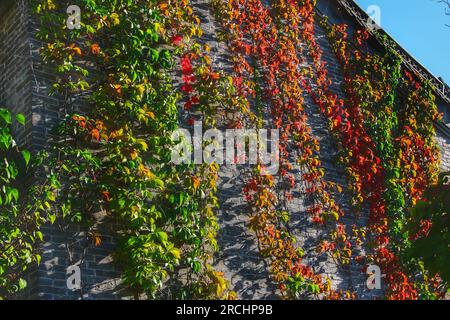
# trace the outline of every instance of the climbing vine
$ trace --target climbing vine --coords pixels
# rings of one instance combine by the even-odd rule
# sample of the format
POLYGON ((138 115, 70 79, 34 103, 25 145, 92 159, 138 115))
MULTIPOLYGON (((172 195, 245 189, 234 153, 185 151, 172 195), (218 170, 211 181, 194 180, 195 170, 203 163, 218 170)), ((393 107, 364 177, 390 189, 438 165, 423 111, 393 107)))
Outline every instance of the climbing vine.
MULTIPOLYGON (((56 76, 49 93, 58 99, 63 116, 53 133, 47 155, 35 156, 16 146, 11 134, 12 117, 9 111, 0 109, 2 163, 0 167, 2 182, 0 197, 0 296, 8 296, 26 287, 23 273, 31 263, 40 263, 36 243, 43 238, 40 227, 48 221, 64 228, 73 224, 81 226, 92 246, 101 246, 103 236, 97 226, 99 212, 116 221, 119 244, 114 259, 123 272, 123 278, 136 298, 201 299, 232 299, 236 297, 223 273, 214 269, 214 253, 220 250, 217 241, 219 200, 217 194, 219 164, 172 164, 170 155, 179 142, 171 133, 180 128, 191 130, 200 121, 205 131, 223 123, 228 128, 262 128, 268 125, 279 130, 279 173, 267 174, 267 164, 259 157, 257 166, 245 172, 243 194, 250 217, 248 223, 278 294, 285 299, 356 299, 357 295, 352 285, 336 291, 331 278, 311 261, 318 258, 330 259, 343 270, 350 273, 353 260, 364 270, 370 264, 379 265, 386 276, 384 294, 387 299, 435 299, 444 297, 446 283, 439 274, 443 264, 434 265, 419 249, 435 239, 430 233, 446 219, 425 208, 432 195, 424 191, 439 180, 439 150, 434 140, 434 124, 439 118, 432 87, 404 66, 401 59, 389 45, 376 54, 371 49, 370 38, 380 39, 381 35, 362 30, 349 34, 346 25, 333 25, 315 15, 315 1, 212 0, 211 9, 220 26, 219 37, 229 48, 231 68, 218 69, 203 36, 202 23, 188 0, 73 0, 70 4, 83 8, 80 29, 67 27, 67 1, 30 0, 39 19, 38 39, 42 41, 41 57, 56 76), (321 142, 313 133, 311 114, 317 111, 336 144, 338 162, 346 174, 347 186, 327 180, 321 154, 321 142), (312 255, 297 243, 292 220, 294 199, 304 199, 307 228, 313 228, 318 234, 312 255), (323 46, 330 46, 343 75, 341 88, 336 91, 336 84, 323 58, 323 46), (46 177, 37 187, 19 186, 18 177, 28 175, 32 169, 46 177), (366 211, 368 215, 367 226, 348 225, 344 219, 362 217, 366 211), (339 199, 347 195, 351 196, 350 211, 346 213, 339 199), (324 32, 326 39, 320 40, 316 32, 324 32), (412 213, 407 208, 416 205, 412 213)), ((16 121, 23 126, 25 118, 18 114, 16 121)), ((204 141, 201 148, 213 142, 204 141)))
POLYGON ((45 183, 34 185, 25 184, 25 180, 20 178, 31 174, 38 167, 44 155, 32 156, 29 151, 18 146, 14 137, 12 127, 25 126, 25 117, 21 113, 13 116, 9 110, 0 107, 0 153, 1 157, 0 170, 1 185, 0 190, 0 299, 9 298, 27 286, 26 273, 30 266, 39 264, 41 259, 40 253, 38 249, 38 243, 44 239, 41 230, 41 226, 54 218, 49 209, 55 197, 54 193, 55 181, 46 180, 45 183))
MULTIPOLYGON (((409 246, 408 235, 404 234, 403 227, 405 223, 407 204, 414 204, 423 192, 423 186, 433 182, 438 171, 438 150, 433 140, 434 134, 433 121, 438 118, 437 108, 429 87, 419 85, 406 70, 402 80, 401 62, 394 52, 388 50, 385 57, 370 53, 363 47, 369 37, 367 32, 357 31, 355 42, 359 47, 351 50, 345 25, 328 26, 325 20, 322 24, 326 28, 333 50, 341 64, 344 74, 344 90, 347 96, 345 103, 350 111, 347 118, 352 126, 358 128, 353 141, 362 143, 361 147, 370 156, 364 157, 360 149, 347 151, 350 157, 343 157, 344 163, 350 164, 351 172, 363 184, 354 191, 361 203, 368 201, 370 206, 370 230, 374 238, 374 254, 367 258, 382 266, 386 273, 387 288, 386 297, 392 299, 405 299, 428 298, 440 293, 427 285, 427 279, 421 279, 415 283, 406 270, 413 274, 415 262, 402 259, 405 248, 409 246), (421 117, 422 134, 415 140, 418 144, 413 146, 408 138, 403 136, 404 133, 411 134, 410 123, 416 124, 417 117, 421 117), (406 102, 396 98, 403 92, 410 92, 406 102), (412 100, 423 109, 410 108, 412 100), (366 163, 374 166, 369 170, 362 171, 366 163), (356 155, 353 163, 347 160, 356 155), (406 156, 412 152, 418 156, 406 156), (421 159, 428 159, 425 164, 421 159)), ((424 269, 420 274, 427 274, 424 269)))
MULTIPOLYGON (((438 116, 434 99, 427 84, 421 85, 406 71, 402 74, 401 61, 388 46, 385 57, 367 53, 363 48, 350 49, 345 25, 328 26, 326 22, 322 23, 343 70, 345 99, 340 99, 329 89, 332 82, 328 77, 326 67, 322 60, 322 50, 315 38, 313 1, 303 1, 298 4, 283 1, 275 2, 268 7, 257 1, 233 1, 221 7, 219 11, 226 30, 231 30, 229 42, 233 51, 240 54, 235 60, 236 70, 254 73, 246 55, 258 60, 263 71, 268 70, 269 76, 265 77, 267 98, 273 105, 275 123, 284 130, 280 123, 286 124, 289 131, 289 119, 282 108, 284 99, 296 97, 288 102, 286 110, 293 114, 297 125, 302 132, 306 131, 298 124, 303 115, 295 113, 304 100, 296 78, 329 120, 330 129, 343 150, 340 161, 347 169, 350 179, 349 189, 353 192, 353 205, 359 210, 368 204, 370 213, 369 227, 374 254, 370 254, 364 259, 357 257, 357 261, 376 262, 387 272, 387 298, 402 299, 428 298, 434 294, 423 278, 413 283, 405 273, 407 268, 413 274, 411 263, 401 259, 403 249, 408 247, 407 238, 402 229, 405 219, 406 206, 417 201, 424 186, 429 184, 435 179, 438 168, 438 151, 433 140, 434 132, 433 122, 438 116), (421 117, 422 132, 416 146, 402 144, 402 133, 410 128, 404 121, 405 112, 407 121, 417 124, 415 118, 421 117), (313 64, 312 68, 299 72, 297 67, 300 63, 296 52, 303 52, 300 40, 304 40, 313 64), (295 71, 280 88, 278 82, 291 65, 295 66, 295 71), (406 106, 395 98, 402 92, 410 92, 406 106), (411 100, 426 109, 422 113, 411 105, 411 100), (407 155, 416 147, 417 162, 407 155), (276 33, 282 27, 282 33, 276 33)), ((344 226, 339 224, 330 235, 334 242, 326 241, 322 243, 320 251, 334 251, 334 256, 345 257, 342 261, 347 262, 351 259, 352 251, 344 226), (336 244, 341 239, 343 246, 336 244)), ((256 179, 251 181, 245 191, 254 209, 262 206, 247 193, 253 190, 258 198, 258 187, 267 185, 256 179)), ((275 236, 273 229, 279 223, 273 213, 270 222, 262 220, 261 229, 270 228, 269 239, 275 236)), ((274 213, 278 201, 273 194, 267 194, 266 186, 258 200, 269 199, 274 213)), ((357 31, 355 42, 362 48, 369 37, 368 32, 357 31)), ((295 179, 287 173, 293 168, 288 165, 281 169, 289 184, 294 187, 295 179)), ((287 161, 289 156, 284 150, 287 141, 282 139, 280 150, 280 162, 287 161)), ((353 228, 357 243, 361 244, 360 236, 366 237, 366 231, 353 228)), ((276 266, 275 281, 283 280, 281 270, 276 266)), ((303 150, 302 154, 319 166, 312 154, 303 150)), ((265 208, 262 214, 255 216, 255 221, 267 216, 265 208)), ((321 213, 320 206, 312 207, 312 212, 321 213)), ((316 192, 317 186, 307 190, 316 192)), ((276 250, 272 248, 272 253, 277 257, 276 250)), ((324 184, 318 190, 324 192, 324 184)), ((337 220, 341 216, 336 209, 337 220)), ((278 265, 283 259, 275 259, 278 265)), ((324 222, 316 217, 315 222, 324 222)), ((273 186, 273 181, 269 181, 269 187, 273 186)), ((322 200, 330 199, 326 195, 322 200)), ((304 175, 304 180, 311 181, 304 175)))
MULTIPOLYGON (((438 179, 438 183, 431 186, 425 190, 423 197, 411 210, 411 214, 406 224, 406 228, 409 232, 409 239, 412 243, 407 252, 409 256, 419 260, 423 263, 422 268, 427 268, 431 272, 438 273, 444 282, 448 285, 449 277, 448 266, 449 256, 446 246, 448 235, 448 224, 449 192, 449 173, 442 173, 438 179)), ((437 282, 433 285, 437 287, 442 284, 439 278, 437 277, 430 280, 437 282)))
MULTIPOLYGON (((137 298, 143 294, 149 297, 188 298, 228 297, 228 285, 222 274, 211 268, 212 250, 217 250, 215 235, 217 228, 215 214, 217 199, 214 194, 217 175, 217 165, 204 166, 184 165, 176 167, 170 163, 171 149, 176 142, 171 140, 171 133, 179 127, 180 98, 187 98, 184 108, 198 107, 205 119, 205 123, 211 125, 212 103, 217 103, 208 88, 218 81, 217 76, 211 69, 204 49, 193 39, 202 33, 187 1, 177 1, 170 4, 163 1, 113 1, 91 2, 77 1, 77 5, 84 8, 82 29, 60 31, 65 22, 64 7, 47 1, 35 4, 43 25, 38 35, 48 44, 42 51, 44 60, 55 67, 59 80, 53 85, 54 93, 63 97, 67 118, 56 128, 60 138, 53 148, 52 172, 62 183, 59 199, 61 203, 61 218, 93 226, 94 212, 103 211, 118 218, 121 226, 121 248, 115 258, 123 266, 125 282, 133 288, 137 298), (171 70, 181 63, 183 85, 179 88, 172 82, 171 70), (73 104, 74 96, 85 96, 83 110, 77 110, 73 104), (211 94, 204 100, 206 91, 211 94), (94 70, 106 70, 100 74, 94 70)), ((97 235, 97 242, 101 243, 101 235, 97 235)))
MULTIPOLYGON (((291 161, 304 168, 304 172, 299 178, 306 183, 305 192, 312 201, 312 205, 307 210, 312 223, 322 225, 327 221, 337 221, 343 213, 327 191, 331 187, 341 191, 341 187, 334 184, 328 184, 323 180, 324 172, 317 155, 320 147, 318 141, 311 136, 311 130, 306 122, 307 116, 303 108, 304 100, 298 79, 305 70, 297 70, 300 60, 297 54, 299 44, 295 35, 296 21, 284 21, 275 17, 295 17, 283 2, 274 2, 273 8, 267 8, 259 1, 232 1, 228 3, 215 2, 218 18, 222 21, 223 29, 229 31, 225 36, 233 53, 235 81, 243 87, 242 93, 249 99, 256 98, 257 91, 262 91, 263 100, 268 101, 272 124, 280 130, 280 169, 281 177, 278 181, 269 176, 261 177, 264 170, 260 167, 244 189, 244 193, 254 211, 249 226, 257 233, 261 254, 270 260, 270 268, 274 281, 278 283, 282 295, 286 297, 299 297, 306 293, 318 296, 324 293, 332 297, 337 297, 341 294, 330 291, 330 280, 315 274, 311 268, 302 263, 303 250, 295 246, 288 228, 289 212, 285 210, 288 202, 293 200, 292 192, 298 183, 298 178, 291 174, 293 167, 291 161), (252 81, 252 75, 259 72, 260 69, 264 85, 263 90, 258 90, 258 84, 252 81), (288 150, 296 147, 298 158, 293 160, 288 150), (281 197, 276 196, 274 190, 283 190, 281 197), (274 14, 270 9, 279 11, 274 14)), ((336 257, 345 261, 345 256, 339 253, 336 257)), ((345 235, 343 243, 348 244, 345 235)), ((344 295, 350 298, 351 292, 344 295)))

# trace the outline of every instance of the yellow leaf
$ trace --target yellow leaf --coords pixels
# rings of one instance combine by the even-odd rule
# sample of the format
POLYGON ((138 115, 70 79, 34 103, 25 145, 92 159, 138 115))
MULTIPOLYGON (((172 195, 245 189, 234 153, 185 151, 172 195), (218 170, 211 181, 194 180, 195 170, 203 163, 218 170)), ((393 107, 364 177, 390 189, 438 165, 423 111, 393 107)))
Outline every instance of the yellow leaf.
POLYGON ((162 32, 163 34, 164 30, 163 26, 159 23, 154 23, 154 27, 156 32, 161 34, 162 32))
POLYGON ((337 222, 339 219, 339 214, 336 212, 332 212, 332 214, 334 217, 337 222))
POLYGON ((47 0, 47 6, 49 10, 52 10, 56 8, 56 6, 53 1, 54 0, 47 0))
POLYGON ((137 84, 136 88, 138 92, 140 97, 142 97, 144 95, 145 91, 145 86, 142 84, 138 85, 137 84))
POLYGON ((81 49, 78 47, 73 47, 72 50, 78 55, 82 55, 81 49))
POLYGON ((138 155, 137 151, 133 149, 131 153, 130 154, 131 159, 134 160, 138 157, 138 155))
POLYGON ((120 23, 119 15, 116 13, 112 13, 111 15, 111 19, 114 26, 119 25, 117 24, 121 24, 120 23))
POLYGON ((172 254, 176 259, 180 259, 181 258, 181 254, 180 250, 176 248, 173 248, 169 250, 170 254, 172 254))
POLYGON ((147 151, 148 150, 148 146, 146 142, 143 140, 138 140, 138 142, 141 146, 143 151, 147 151))

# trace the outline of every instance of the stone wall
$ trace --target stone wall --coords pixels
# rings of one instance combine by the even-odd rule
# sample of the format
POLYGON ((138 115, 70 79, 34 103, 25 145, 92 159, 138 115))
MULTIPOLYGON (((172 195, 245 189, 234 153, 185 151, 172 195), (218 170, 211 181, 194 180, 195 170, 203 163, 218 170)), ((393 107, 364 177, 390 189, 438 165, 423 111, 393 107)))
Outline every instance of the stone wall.
MULTIPOLYGON (((44 148, 51 137, 51 129, 63 113, 59 98, 48 96, 53 76, 40 62, 38 48, 42 45, 35 40, 36 24, 25 4, 26 0, 12 1, 0 0, 0 104, 16 112, 24 113, 27 118, 26 130, 18 131, 20 141, 35 151, 44 148)), ((114 221, 100 213, 98 230, 102 235, 102 244, 96 247, 86 241, 84 229, 54 225, 45 227, 42 260, 41 265, 29 275, 29 286, 24 297, 36 299, 118 299, 130 297, 130 293, 121 288, 120 271, 114 264, 111 255, 116 248, 114 221), (83 289, 81 293, 68 290, 66 284, 68 266, 79 263, 82 275, 83 289)), ((224 166, 220 167, 219 196, 221 206, 219 214, 220 230, 218 236, 220 250, 216 255, 216 267, 224 273, 241 299, 267 299, 275 297, 276 288, 269 280, 266 263, 259 256, 254 234, 248 229, 249 210, 241 193, 245 178, 251 169, 245 166, 224 166)), ((305 105, 313 135, 320 141, 321 149, 320 157, 326 170, 326 179, 346 185, 345 176, 335 158, 337 151, 326 127, 326 122, 315 105, 305 97, 305 105)), ((371 298, 380 292, 367 292, 365 285, 365 276, 356 264, 343 269, 329 259, 320 258, 311 253, 306 261, 319 272, 328 274, 333 280, 333 287, 356 290, 361 298, 371 298)), ((205 33, 203 40, 210 45, 214 68, 222 69, 230 67, 226 45, 217 40, 218 26, 211 14, 209 0, 192 0, 194 9, 201 19, 202 27, 205 33)), ((299 243, 307 249, 313 248, 325 231, 312 228, 306 217, 302 186, 294 194, 296 200, 291 204, 292 220, 291 227, 299 243)), ((343 79, 340 70, 321 29, 317 26, 317 35, 324 51, 324 58, 328 63, 330 75, 334 81, 333 91, 343 98, 340 86, 343 79)), ((349 206, 349 196, 345 192, 336 198, 337 202, 347 213, 344 223, 348 225, 364 225, 367 219, 367 211, 357 216, 349 206)), ((444 127, 438 130, 437 140, 442 150, 442 170, 450 170, 450 136, 444 127)), ((331 5, 332 1, 319 1, 319 8, 329 16, 331 22, 345 22, 352 23, 349 17, 331 5)), ((441 110, 450 110, 450 106, 439 100, 441 110)))
POLYGON ((23 113, 26 117, 27 121, 25 130, 16 128, 17 140, 28 145, 33 144, 33 130, 30 119, 31 119, 32 81, 30 47, 29 43, 27 19, 22 13, 19 6, 14 1, 2 0, 0 3, 0 106, 7 108, 15 113, 23 113))
MULTIPOLYGON (((55 76, 43 65, 39 55, 39 49, 42 45, 35 37, 37 26, 30 13, 27 0, 12 1, 8 0, 0 0, 0 106, 6 107, 15 113, 22 113, 27 117, 26 129, 17 128, 18 141, 34 152, 45 148, 52 136, 51 129, 64 113, 60 98, 50 95, 50 89, 55 76)), ((80 299, 110 299, 127 296, 121 290, 119 273, 113 264, 111 254, 115 249, 114 229, 115 223, 99 212, 98 232, 102 234, 102 243, 97 248, 86 242, 85 231, 79 227, 71 228, 57 224, 43 227, 44 241, 42 248, 42 261, 40 267, 29 272, 27 289, 21 297, 33 299, 80 299), (66 282, 67 276, 66 271, 68 266, 80 264, 83 286, 82 291, 73 292, 68 290, 66 282)))

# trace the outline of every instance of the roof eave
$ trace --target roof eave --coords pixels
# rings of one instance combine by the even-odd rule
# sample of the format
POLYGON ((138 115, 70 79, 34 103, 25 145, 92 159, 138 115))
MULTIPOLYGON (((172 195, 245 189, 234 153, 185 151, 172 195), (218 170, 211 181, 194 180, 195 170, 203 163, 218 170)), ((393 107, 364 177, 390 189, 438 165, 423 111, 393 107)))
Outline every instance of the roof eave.
MULTIPOLYGON (((380 27, 376 32, 386 36, 388 40, 394 44, 394 49, 402 59, 405 66, 420 77, 422 81, 428 81, 434 89, 435 93, 447 103, 450 104, 450 89, 448 85, 437 77, 416 59, 407 51, 388 33, 380 27)), ((365 28, 378 43, 384 47, 388 45, 385 43, 376 35, 374 29, 369 27, 369 23, 371 20, 368 14, 357 4, 353 1, 345 0, 337 0, 337 3, 351 16, 355 19, 358 24, 365 28)))

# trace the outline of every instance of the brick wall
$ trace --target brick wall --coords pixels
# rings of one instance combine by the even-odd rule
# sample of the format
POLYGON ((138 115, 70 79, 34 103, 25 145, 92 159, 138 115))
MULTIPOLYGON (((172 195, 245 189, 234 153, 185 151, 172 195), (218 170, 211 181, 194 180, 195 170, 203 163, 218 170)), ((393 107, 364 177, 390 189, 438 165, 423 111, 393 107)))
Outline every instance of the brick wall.
MULTIPOLYGON (((130 294, 121 285, 119 268, 114 265, 111 255, 115 249, 115 221, 99 212, 98 230, 102 235, 102 244, 97 247, 85 241, 85 230, 75 227, 45 226, 44 233, 42 264, 29 275, 29 287, 24 296, 28 298, 47 299, 118 299, 129 298, 130 294), (83 291, 72 292, 66 287, 67 266, 80 263, 83 291)), ((50 130, 63 112, 59 98, 48 96, 53 76, 40 61, 38 49, 41 45, 35 38, 36 22, 32 20, 23 0, 11 1, 0 0, 0 104, 16 112, 23 112, 27 118, 26 130, 18 131, 20 140, 35 151, 44 148, 51 137, 50 130)), ((221 249, 216 255, 216 267, 224 273, 241 299, 261 299, 274 298, 276 289, 268 278, 266 263, 259 257, 254 234, 247 228, 249 212, 241 193, 245 178, 251 169, 245 166, 224 166, 220 167, 219 196, 221 206, 219 214, 220 229, 218 238, 221 249)), ((357 265, 341 268, 329 259, 309 254, 306 261, 317 271, 327 273, 333 280, 333 287, 356 290, 361 298, 371 298, 381 293, 365 289, 365 276, 357 265)), ((319 139, 321 147, 320 157, 326 170, 326 179, 345 185, 345 176, 335 159, 337 151, 327 129, 325 120, 320 114, 315 105, 305 97, 305 106, 313 134, 319 139)), ((229 68, 229 58, 225 44, 217 40, 218 27, 209 11, 210 7, 209 0, 193 0, 193 5, 200 18, 205 35, 202 39, 210 45, 213 63, 217 69, 229 68)), ((299 243, 307 249, 314 247, 324 230, 313 229, 304 214, 305 201, 301 187, 293 193, 296 199, 290 206, 292 217, 291 227, 299 243)), ((337 63, 321 30, 317 26, 317 34, 324 51, 330 74, 334 81, 333 90, 342 98, 340 84, 343 80, 337 63)), ((338 203, 347 213, 344 223, 348 225, 364 225, 367 219, 367 210, 357 216, 349 206, 349 196, 345 192, 336 198, 338 203)), ((438 130, 436 138, 442 150, 442 170, 450 170, 450 136, 444 127, 438 130)), ((330 1, 321 0, 318 7, 329 16, 332 22, 343 22, 350 18, 333 6, 330 1)), ((450 110, 450 106, 439 100, 441 110, 450 110)))
POLYGON ((0 1, 0 106, 7 108, 15 113, 22 113, 27 117, 26 129, 15 128, 18 136, 18 140, 29 145, 32 143, 31 116, 32 83, 31 62, 27 24, 25 23, 26 17, 22 15, 17 4, 13 1, 5 0, 0 1))
MULTIPOLYGON (((38 26, 31 16, 26 0, 13 1, 0 0, 0 104, 16 113, 23 113, 27 118, 26 129, 17 128, 16 133, 19 141, 35 152, 46 147, 51 136, 51 129, 63 113, 62 106, 58 97, 50 96, 49 92, 54 76, 41 62, 39 56, 40 43, 34 36, 38 26)), ((99 219, 97 229, 102 235, 101 246, 95 247, 85 241, 85 230, 79 227, 66 228, 58 225, 45 226, 43 230, 44 240, 42 247, 42 264, 28 275, 28 287, 21 297, 33 299, 78 299, 82 296, 86 299, 112 299, 119 296, 127 297, 120 285, 120 274, 112 263, 111 253, 115 250, 114 228, 116 224, 102 213, 98 213, 99 219), (66 281, 67 277, 66 272, 67 266, 80 263, 83 287, 82 291, 73 292, 67 289, 66 281), (83 262, 79 260, 84 256, 83 262)))

